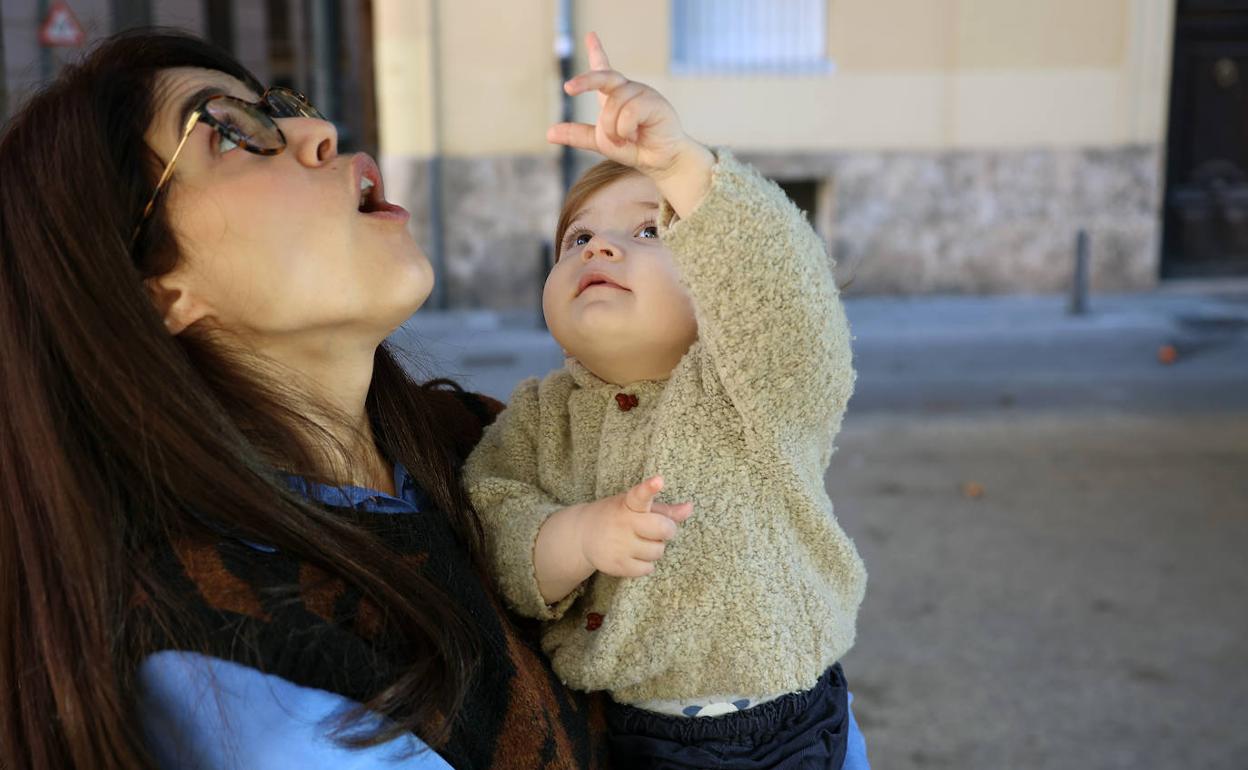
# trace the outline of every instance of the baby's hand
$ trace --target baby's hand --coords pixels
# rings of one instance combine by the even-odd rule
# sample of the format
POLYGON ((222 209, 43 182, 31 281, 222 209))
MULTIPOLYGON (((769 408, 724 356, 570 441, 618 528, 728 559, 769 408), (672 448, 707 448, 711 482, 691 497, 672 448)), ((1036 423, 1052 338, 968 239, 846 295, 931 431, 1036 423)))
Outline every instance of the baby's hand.
POLYGON ((546 134, 549 141, 599 153, 610 159, 634 168, 653 179, 680 216, 687 214, 682 198, 691 197, 687 203, 696 204, 714 159, 709 150, 686 134, 672 105, 652 87, 631 80, 612 68, 598 36, 591 32, 586 39, 591 71, 579 75, 564 83, 565 92, 573 96, 597 90, 600 112, 596 124, 562 123, 551 126, 546 134), (679 176, 691 177, 668 190, 664 183, 679 176), (687 195, 681 187, 696 187, 687 195))
POLYGON ((654 502, 654 497, 663 489, 663 478, 657 476, 646 480, 622 494, 583 505, 579 511, 578 532, 583 555, 595 569, 605 574, 618 577, 638 577, 651 574, 655 568, 655 562, 663 556, 667 542, 676 536, 678 523, 686 520, 692 513, 692 503, 673 505, 654 502))

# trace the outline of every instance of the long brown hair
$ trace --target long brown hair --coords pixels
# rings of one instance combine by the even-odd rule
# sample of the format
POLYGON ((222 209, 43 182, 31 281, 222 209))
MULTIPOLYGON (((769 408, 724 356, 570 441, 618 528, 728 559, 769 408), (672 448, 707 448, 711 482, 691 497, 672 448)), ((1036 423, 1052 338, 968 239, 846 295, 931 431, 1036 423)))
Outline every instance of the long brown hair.
MULTIPOLYGON (((143 141, 154 112, 153 84, 160 70, 183 65, 219 70, 260 90, 253 76, 228 55, 194 37, 150 30, 111 37, 35 96, 12 119, 0 139, 0 627, 0 767, 151 768, 135 713, 134 675, 141 650, 127 649, 123 630, 133 598, 141 592, 169 633, 179 633, 179 599, 144 562, 145 549, 157 539, 207 535, 202 517, 316 565, 371 600, 423 655, 422 661, 365 705, 393 721, 364 742, 376 743, 412 729, 434 744, 446 736, 479 661, 480 637, 468 615, 404 560, 383 558, 376 537, 284 489, 276 467, 322 478, 333 475, 308 437, 324 430, 292 405, 301 394, 205 334, 168 335, 141 280, 171 269, 178 259, 175 237, 159 206, 134 250, 128 241, 159 171, 159 160, 143 141)), ((378 349, 366 407, 378 446, 389 459, 404 463, 479 561, 481 530, 458 481, 455 458, 435 433, 427 396, 384 345, 378 349)))

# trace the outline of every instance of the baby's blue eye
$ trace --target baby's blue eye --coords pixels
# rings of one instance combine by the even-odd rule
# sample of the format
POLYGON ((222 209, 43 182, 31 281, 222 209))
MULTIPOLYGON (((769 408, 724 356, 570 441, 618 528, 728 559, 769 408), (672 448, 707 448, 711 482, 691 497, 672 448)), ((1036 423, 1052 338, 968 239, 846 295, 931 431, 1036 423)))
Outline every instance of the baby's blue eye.
POLYGON ((639 232, 639 236, 645 238, 658 238, 659 236, 657 226, 651 225, 645 227, 639 232))
POLYGON ((592 239, 592 235, 586 232, 582 232, 575 237, 572 244, 579 246, 587 244, 592 239))

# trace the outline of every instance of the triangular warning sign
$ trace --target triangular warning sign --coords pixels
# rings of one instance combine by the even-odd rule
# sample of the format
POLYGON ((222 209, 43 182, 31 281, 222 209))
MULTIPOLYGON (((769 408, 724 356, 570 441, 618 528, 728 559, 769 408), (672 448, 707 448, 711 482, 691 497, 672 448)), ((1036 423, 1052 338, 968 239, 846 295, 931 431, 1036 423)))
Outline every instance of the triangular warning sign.
POLYGON ((54 47, 72 47, 81 45, 85 38, 85 32, 72 11, 65 2, 57 2, 51 7, 39 33, 39 41, 43 46, 54 47))

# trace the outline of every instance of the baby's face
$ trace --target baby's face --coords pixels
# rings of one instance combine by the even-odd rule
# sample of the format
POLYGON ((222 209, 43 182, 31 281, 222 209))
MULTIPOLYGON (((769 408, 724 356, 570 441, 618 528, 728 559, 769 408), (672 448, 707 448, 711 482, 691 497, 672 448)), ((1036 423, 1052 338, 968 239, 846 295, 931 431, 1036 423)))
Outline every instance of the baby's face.
POLYGON ((543 306, 547 324, 553 336, 567 352, 604 379, 622 384, 632 380, 665 378, 697 337, 693 303, 680 280, 671 255, 657 235, 660 194, 653 181, 639 174, 630 174, 597 190, 573 218, 558 249, 558 259, 545 284, 543 306))

